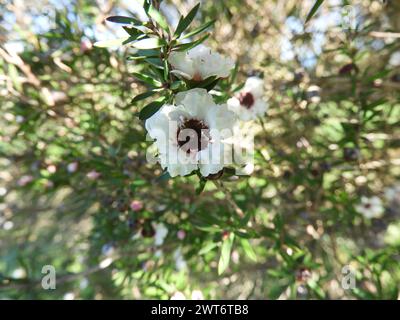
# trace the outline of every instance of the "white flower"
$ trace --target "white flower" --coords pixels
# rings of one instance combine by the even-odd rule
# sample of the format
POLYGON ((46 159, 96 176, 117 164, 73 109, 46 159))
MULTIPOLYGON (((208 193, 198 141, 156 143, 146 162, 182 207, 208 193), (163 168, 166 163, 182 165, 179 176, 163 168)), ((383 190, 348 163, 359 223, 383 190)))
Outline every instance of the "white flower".
POLYGON ((97 180, 101 175, 102 174, 96 171, 97 170, 93 170, 89 172, 88 172, 86 176, 88 179, 93 180, 97 180))
POLYGON ((199 290, 193 290, 191 294, 191 299, 194 300, 204 300, 204 297, 201 291, 199 290))
POLYGON ((232 136, 232 129, 236 119, 235 115, 224 105, 216 105, 211 96, 205 89, 193 89, 188 91, 176 94, 176 105, 165 105, 161 107, 159 111, 146 121, 145 126, 151 138, 156 140, 156 144, 159 152, 159 159, 162 167, 167 169, 171 177, 188 175, 198 168, 204 177, 219 172, 226 164, 224 154, 224 150, 230 147, 226 140, 232 136))
POLYGON ((160 223, 154 225, 155 233, 154 238, 154 242, 155 246, 159 246, 163 244, 164 242, 164 240, 168 233, 168 229, 166 228, 164 224, 160 223))
POLYGON ((361 203, 355 206, 356 211, 361 214, 366 218, 368 219, 375 218, 379 218, 383 215, 384 211, 384 207, 383 207, 381 199, 375 196, 368 198, 364 196, 361 199, 361 203))
POLYGON ((396 51, 398 52, 393 53, 390 58, 389 63, 392 66, 396 66, 394 67, 400 66, 400 51, 396 51))
POLYGON ((238 95, 229 99, 227 103, 229 109, 236 113, 241 120, 246 121, 258 118, 256 117, 264 115, 267 110, 267 106, 266 102, 262 100, 263 92, 263 80, 257 77, 249 77, 246 82, 245 85, 238 95))
POLYGON ((75 298, 75 294, 72 292, 68 292, 64 294, 63 299, 64 300, 74 300, 75 298))
POLYGON ((172 295, 170 299, 173 300, 186 300, 186 298, 184 294, 182 292, 178 291, 176 292, 172 295))
POLYGON ((398 221, 390 224, 389 225, 384 236, 384 239, 385 243, 395 246, 398 245, 400 245, 400 222, 398 221))
POLYGON ((24 175, 18 180, 17 184, 22 187, 27 185, 28 184, 33 181, 33 177, 29 175, 24 175))
POLYGON ((203 45, 199 45, 185 52, 172 52, 170 55, 168 60, 172 66, 174 70, 173 72, 189 80, 201 81, 213 76, 224 78, 229 76, 231 70, 234 66, 234 62, 232 59, 224 57, 218 53, 213 53, 210 48, 203 45))
POLYGON ((69 173, 73 173, 77 171, 78 167, 79 166, 77 161, 76 161, 69 163, 67 166, 67 170, 69 173))
POLYGON ((115 251, 115 250, 114 246, 110 243, 109 243, 102 245, 101 253, 105 256, 109 257, 113 255, 115 251))
POLYGON ((175 264, 177 270, 180 271, 186 268, 186 262, 182 254, 181 248, 177 248, 179 249, 176 249, 173 256, 174 256, 175 264))
POLYGON ((390 187, 385 189, 385 192, 384 192, 386 200, 389 202, 399 202, 400 204, 400 185, 395 185, 397 186, 390 187))
POLYGON ((310 101, 314 103, 318 103, 322 100, 321 99, 320 93, 321 89, 320 87, 315 85, 311 85, 307 90, 306 94, 306 98, 310 101))
POLYGON ((179 240, 183 240, 186 236, 186 232, 184 230, 180 230, 177 232, 177 236, 179 240))

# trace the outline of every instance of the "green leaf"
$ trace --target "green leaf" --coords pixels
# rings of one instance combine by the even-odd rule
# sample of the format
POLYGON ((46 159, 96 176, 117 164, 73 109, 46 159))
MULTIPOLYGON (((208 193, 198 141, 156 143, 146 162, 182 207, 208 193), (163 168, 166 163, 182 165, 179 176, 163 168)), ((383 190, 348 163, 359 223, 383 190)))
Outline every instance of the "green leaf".
POLYGON ((325 0, 317 0, 307 16, 305 23, 307 23, 315 14, 324 1, 325 0))
POLYGON ((204 189, 207 182, 208 181, 204 179, 200 179, 199 184, 199 185, 196 189, 196 194, 199 194, 197 195, 201 194, 204 189))
POLYGON ((216 22, 214 21, 216 20, 212 20, 202 25, 196 29, 186 34, 181 38, 183 39, 188 38, 198 34, 207 29, 216 22))
POLYGON ((138 79, 154 87, 160 87, 162 85, 161 82, 158 81, 154 79, 154 78, 144 74, 136 73, 131 74, 138 79))
POLYGON ((326 297, 325 293, 318 283, 317 282, 313 280, 309 280, 307 284, 310 289, 315 293, 319 300, 320 299, 325 299, 326 297))
POLYGON ((149 58, 160 58, 157 56, 131 56, 126 59, 131 60, 145 60, 149 58))
POLYGON ((165 60, 163 61, 164 67, 163 69, 164 73, 164 81, 167 81, 168 80, 169 72, 169 65, 167 60, 165 60))
POLYGON ((158 25, 166 31, 168 32, 169 31, 168 26, 168 24, 164 16, 156 9, 151 5, 150 6, 147 13, 158 25))
POLYGON ((209 252, 215 248, 216 246, 217 248, 218 243, 214 242, 210 242, 201 249, 198 254, 201 255, 203 255, 209 252))
POLYGON ((144 49, 142 50, 138 50, 132 55, 128 57, 128 60, 140 60, 148 58, 158 58, 160 57, 160 53, 158 49, 144 49))
POLYGON ((381 79, 386 77, 392 70, 390 69, 386 69, 381 71, 380 71, 375 74, 374 75, 367 78, 366 82, 372 82, 376 80, 377 79, 381 79))
POLYGON ((113 46, 119 46, 123 44, 126 44, 124 43, 132 37, 122 37, 124 38, 120 38, 109 40, 99 41, 95 43, 94 42, 94 46, 102 48, 112 47, 113 46))
POLYGON ((131 104, 133 104, 137 102, 147 98, 155 94, 158 91, 154 91, 150 90, 151 91, 147 91, 143 93, 139 94, 136 96, 131 100, 131 104))
POLYGON ((135 39, 136 39, 140 36, 145 36, 142 31, 141 31, 138 29, 126 26, 123 26, 123 28, 129 35, 131 37, 135 39))
POLYGON ((164 40, 157 38, 145 38, 147 39, 140 40, 136 42, 133 43, 132 46, 138 49, 152 49, 161 47, 167 44, 166 43, 164 40))
POLYGON ((190 49, 195 47, 205 41, 210 35, 211 34, 206 34, 206 35, 199 39, 193 42, 181 44, 175 47, 174 49, 177 51, 183 51, 190 50, 190 49))
POLYGON ((157 112, 163 104, 165 98, 162 98, 162 100, 156 100, 152 102, 147 105, 141 110, 139 114, 139 118, 142 120, 145 120, 149 118, 157 112))
POLYGON ((183 81, 179 80, 178 81, 174 81, 170 86, 170 89, 173 90, 177 90, 181 87, 184 86, 185 83, 183 81))
POLYGON ((142 23, 138 20, 134 18, 130 17, 122 16, 111 16, 106 18, 106 20, 110 22, 122 24, 130 24, 141 25, 142 23))
POLYGON ((215 76, 211 76, 201 81, 187 80, 188 89, 189 88, 196 88, 194 87, 204 88, 217 79, 217 77, 215 76))
MULTIPOLYGON (((158 70, 163 70, 163 61, 161 61, 159 57, 154 58, 150 58, 148 57, 143 60, 145 61, 150 64, 150 65, 158 70)), ((161 81, 163 78, 163 76, 161 76, 161 81)))
POLYGON ((256 262, 257 262, 257 257, 250 243, 247 239, 241 238, 243 239, 240 239, 241 244, 243 249, 248 257, 252 260, 256 262))
POLYGON ((275 300, 279 298, 282 294, 288 287, 289 284, 286 284, 286 283, 282 285, 279 284, 272 287, 268 295, 268 298, 272 300, 275 300))
POLYGON ((387 101, 387 99, 385 98, 381 98, 377 100, 373 102, 372 102, 366 106, 365 107, 366 110, 372 110, 378 106, 379 106, 386 103, 387 101))
POLYGON ((233 84, 235 82, 239 68, 239 64, 237 63, 236 63, 234 68, 231 73, 230 83, 233 84))
POLYGON ((207 84, 202 86, 202 88, 206 89, 208 91, 212 90, 218 83, 220 79, 221 78, 216 78, 216 79, 207 84))
POLYGON ((234 233, 230 233, 229 237, 223 241, 221 249, 221 253, 218 265, 218 274, 221 275, 226 269, 229 265, 231 252, 232 247, 234 238, 234 233))
POLYGON ((169 171, 164 171, 166 172, 163 172, 160 176, 155 179, 155 182, 160 183, 162 183, 167 181, 172 178, 171 177, 168 172, 169 171))
POLYGON ((180 19, 178 25, 174 34, 175 37, 179 37, 182 33, 182 32, 186 30, 186 29, 190 24, 193 20, 197 13, 200 6, 200 3, 199 3, 194 7, 193 7, 189 13, 185 17, 180 19))

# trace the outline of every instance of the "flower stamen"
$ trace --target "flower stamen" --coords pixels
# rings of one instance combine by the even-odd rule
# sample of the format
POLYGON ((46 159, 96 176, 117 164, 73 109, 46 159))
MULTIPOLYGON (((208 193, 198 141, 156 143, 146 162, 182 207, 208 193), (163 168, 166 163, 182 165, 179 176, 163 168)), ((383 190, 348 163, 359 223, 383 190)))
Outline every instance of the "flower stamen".
POLYGON ((185 119, 178 129, 177 134, 177 140, 178 146, 188 153, 192 151, 199 152, 197 151, 203 150, 207 147, 209 142, 211 138, 209 132, 209 128, 202 120, 194 119, 185 119))
POLYGON ((241 92, 239 96, 239 98, 240 104, 248 109, 250 109, 254 104, 255 100, 253 95, 251 92, 245 91, 247 92, 241 92))

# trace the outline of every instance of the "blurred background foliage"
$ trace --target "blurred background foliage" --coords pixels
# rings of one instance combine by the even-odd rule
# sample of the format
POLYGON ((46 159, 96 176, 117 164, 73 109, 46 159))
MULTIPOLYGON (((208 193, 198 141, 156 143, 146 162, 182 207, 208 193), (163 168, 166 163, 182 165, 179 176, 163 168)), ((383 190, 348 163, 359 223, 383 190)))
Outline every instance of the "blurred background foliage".
MULTIPOLYGON (((239 62, 238 82, 244 82, 247 76, 258 75, 264 78, 269 112, 253 126, 259 132, 256 138, 255 170, 250 178, 225 178, 223 192, 209 182, 201 194, 196 193, 198 177, 168 179, 157 165, 146 161, 147 141, 142 121, 136 117, 144 102, 131 103, 131 99, 146 88, 132 76, 141 66, 127 59, 131 47, 108 49, 92 47, 95 41, 115 38, 123 29, 104 21, 107 16, 119 14, 143 17, 140 1, 130 0, 2 0, 0 8, 0 297, 32 299, 129 299, 187 297, 250 299, 395 299, 399 297, 400 200, 384 201, 384 189, 399 184, 400 164, 400 65, 392 58, 400 49, 400 6, 398 1, 343 1, 326 0, 309 23, 303 23, 315 1, 204 0, 194 24, 217 19, 207 45, 239 62), (386 213, 382 218, 367 220, 354 209, 361 197, 374 195, 383 199, 386 213), (43 290, 40 285, 43 265, 53 265, 57 272, 57 290, 43 290), (356 288, 347 290, 342 289, 343 268, 347 264, 356 272, 356 288), (156 223, 162 223, 169 231, 161 246, 154 242, 156 223), (343 17, 350 7, 356 16, 350 29, 343 17), (232 208, 231 201, 235 201, 246 215, 241 219, 232 208), (218 264, 228 266, 222 274, 218 274, 218 264)), ((195 5, 197 1, 164 0, 160 8, 172 26, 195 5)))

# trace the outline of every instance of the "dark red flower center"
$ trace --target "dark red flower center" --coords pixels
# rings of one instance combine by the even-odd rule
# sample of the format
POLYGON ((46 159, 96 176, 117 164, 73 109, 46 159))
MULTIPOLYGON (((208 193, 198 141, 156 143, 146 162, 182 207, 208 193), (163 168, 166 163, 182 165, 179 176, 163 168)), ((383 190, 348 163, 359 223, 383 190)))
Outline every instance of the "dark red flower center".
POLYGON ((250 109, 253 105, 255 101, 253 94, 250 92, 242 92, 241 94, 240 92, 239 98, 240 104, 248 109, 250 109))
POLYGON ((180 148, 189 153, 193 151, 197 152, 206 148, 210 140, 209 128, 203 121, 196 119, 187 119, 178 127, 177 136, 177 142, 180 148))

